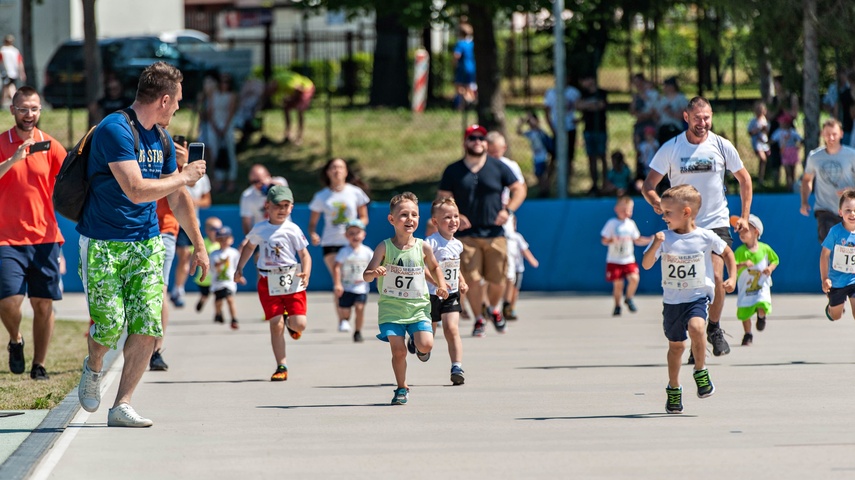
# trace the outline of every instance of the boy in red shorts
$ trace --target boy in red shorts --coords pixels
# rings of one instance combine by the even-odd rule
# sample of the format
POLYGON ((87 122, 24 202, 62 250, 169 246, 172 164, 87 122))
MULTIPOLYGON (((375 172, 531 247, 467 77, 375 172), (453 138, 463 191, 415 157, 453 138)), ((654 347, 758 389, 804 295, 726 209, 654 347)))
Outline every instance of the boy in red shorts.
POLYGON ((293 194, 288 187, 277 185, 269 189, 265 206, 269 219, 257 223, 247 234, 234 277, 235 282, 241 283, 243 269, 257 247, 261 246, 257 264, 259 277, 257 288, 265 319, 269 320, 272 347, 277 363, 277 368, 270 381, 286 381, 287 374, 284 332, 286 328, 294 341, 300 338, 307 325, 307 305, 305 292, 311 274, 311 258, 307 250, 308 242, 300 228, 294 223, 287 220, 293 208, 293 194))
POLYGON ((635 258, 634 249, 636 245, 642 246, 650 243, 651 237, 642 237, 635 222, 631 219, 633 211, 634 202, 630 196, 622 196, 617 199, 615 207, 616 218, 609 219, 601 231, 602 244, 608 247, 606 274, 606 280, 613 284, 613 291, 614 303, 613 316, 621 316, 621 300, 624 295, 624 284, 626 278, 626 293, 624 302, 631 312, 636 312, 637 308, 633 300, 639 281, 639 270, 635 258))

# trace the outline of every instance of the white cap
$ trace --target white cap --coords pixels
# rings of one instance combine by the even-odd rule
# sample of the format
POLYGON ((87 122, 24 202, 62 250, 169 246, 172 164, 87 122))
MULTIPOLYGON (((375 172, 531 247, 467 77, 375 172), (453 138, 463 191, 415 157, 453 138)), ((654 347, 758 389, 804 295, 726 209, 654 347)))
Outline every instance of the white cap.
POLYGON ((758 238, 762 236, 764 228, 762 221, 754 214, 749 215, 748 223, 753 226, 758 230, 758 238))

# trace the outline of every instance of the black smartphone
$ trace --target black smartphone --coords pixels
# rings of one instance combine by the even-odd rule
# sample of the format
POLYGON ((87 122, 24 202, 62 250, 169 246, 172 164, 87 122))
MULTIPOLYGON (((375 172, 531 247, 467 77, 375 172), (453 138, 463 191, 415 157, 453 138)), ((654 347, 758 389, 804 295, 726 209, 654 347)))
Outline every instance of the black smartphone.
POLYGON ((173 138, 175 144, 183 146, 187 138, 183 135, 175 135, 173 138))
POLYGON ((49 150, 51 145, 51 140, 47 141, 37 142, 29 146, 29 152, 30 154, 49 150))
POLYGON ((204 153, 205 147, 204 143, 193 142, 189 144, 188 149, 188 162, 191 162, 204 159, 204 153))

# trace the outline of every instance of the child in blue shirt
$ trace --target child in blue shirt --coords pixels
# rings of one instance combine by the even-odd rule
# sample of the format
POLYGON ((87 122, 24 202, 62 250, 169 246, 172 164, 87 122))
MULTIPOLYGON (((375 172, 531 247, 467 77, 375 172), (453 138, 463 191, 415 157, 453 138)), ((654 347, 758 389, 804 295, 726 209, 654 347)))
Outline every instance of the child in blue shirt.
POLYGON ((827 294, 829 300, 825 310, 826 317, 832 321, 839 320, 844 312, 845 304, 847 297, 853 309, 853 316, 855 316, 855 259, 855 189, 846 189, 841 195, 839 202, 839 215, 843 218, 842 222, 832 227, 822 243, 822 249, 819 266, 821 275, 823 292, 827 294))

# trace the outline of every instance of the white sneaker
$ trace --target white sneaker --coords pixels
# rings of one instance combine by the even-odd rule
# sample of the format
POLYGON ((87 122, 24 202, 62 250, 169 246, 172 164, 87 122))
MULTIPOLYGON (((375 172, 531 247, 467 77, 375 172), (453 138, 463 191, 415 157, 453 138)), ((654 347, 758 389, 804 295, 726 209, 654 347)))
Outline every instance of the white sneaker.
POLYGON ((348 332, 352 329, 351 328, 349 320, 344 319, 346 320, 341 320, 338 328, 339 332, 348 332))
POLYGON ((149 427, 153 425, 152 420, 140 416, 129 404, 123 403, 109 410, 107 425, 111 427, 149 427))
POLYGON ((88 366, 88 361, 89 357, 84 358, 83 366, 83 370, 78 389, 78 393, 79 401, 83 409, 89 412, 95 412, 99 407, 101 399, 100 392, 100 383, 102 376, 102 372, 93 372, 88 366))

